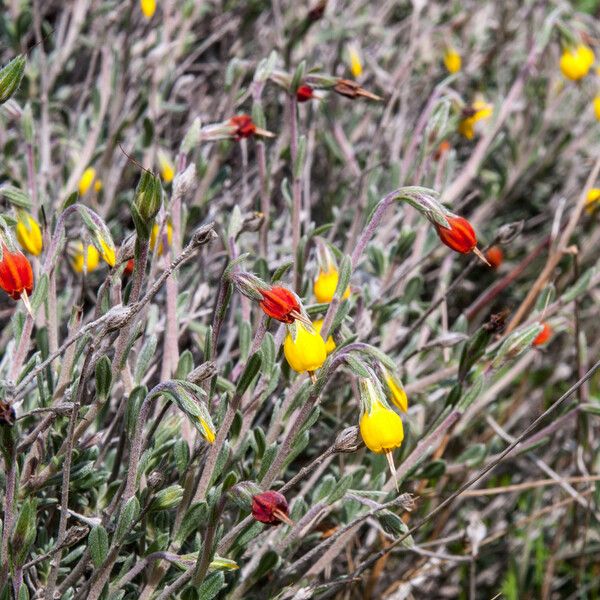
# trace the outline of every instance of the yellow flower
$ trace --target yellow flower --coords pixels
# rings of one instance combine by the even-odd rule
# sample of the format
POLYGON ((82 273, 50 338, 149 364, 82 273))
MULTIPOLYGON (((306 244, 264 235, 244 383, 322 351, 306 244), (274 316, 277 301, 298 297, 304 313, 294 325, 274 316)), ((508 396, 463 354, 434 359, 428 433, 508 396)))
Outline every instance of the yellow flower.
POLYGON ((162 180, 166 183, 169 183, 173 180, 175 173, 174 167, 171 163, 162 153, 159 157, 159 161, 161 176, 162 180))
POLYGON ((201 426, 206 440, 210 444, 214 443, 216 437, 214 429, 210 427, 206 420, 201 417, 198 417, 201 426))
POLYGON ((156 0, 140 0, 140 6, 142 11, 146 18, 150 19, 154 15, 156 8, 156 0))
POLYGON ((560 59, 560 68, 563 75, 570 80, 577 81, 581 79, 587 75, 595 60, 594 52, 587 46, 583 44, 579 44, 576 48, 570 47, 564 49, 560 59))
POLYGON ((98 267, 100 255, 95 247, 91 244, 87 246, 87 265, 85 260, 83 246, 83 242, 77 242, 74 256, 72 262, 73 269, 78 273, 83 273, 85 265, 87 268, 87 272, 92 272, 98 267))
POLYGON ((468 139, 473 139, 475 132, 475 126, 477 122, 489 118, 493 112, 493 107, 489 104, 482 100, 477 100, 465 111, 468 115, 460 121, 458 129, 459 133, 468 139))
POLYGON ((101 254, 103 259, 110 267, 114 267, 116 260, 115 253, 115 249, 107 244, 105 242, 102 238, 98 237, 98 241, 102 249, 101 254))
MULTIPOLYGON (((331 302, 334 296, 338 284, 339 276, 337 269, 335 267, 331 266, 328 272, 321 270, 314 283, 314 293, 318 302, 323 303, 331 302)), ((348 287, 344 293, 343 299, 347 299, 350 295, 350 288, 348 287)))
POLYGON ((94 183, 94 189, 97 193, 101 191, 103 187, 102 181, 99 179, 97 179, 94 183))
POLYGON ((361 436, 367 448, 376 453, 387 453, 400 446, 404 437, 403 425, 400 416, 393 410, 385 406, 378 400, 374 400, 371 405, 370 409, 364 412, 360 419, 360 430, 361 436))
POLYGON ((600 95, 599 95, 594 98, 593 103, 594 112, 596 119, 600 121, 600 95))
MULTIPOLYGON (((159 237, 160 228, 159 224, 155 223, 152 230, 150 240, 150 247, 153 252, 156 244, 158 235, 159 237)), ((168 246, 172 245, 172 238, 173 232, 171 224, 167 222, 166 227, 167 238, 168 246)), ((158 247, 157 255, 160 256, 163 254, 163 240, 164 236, 162 236, 158 247)))
MULTIPOLYGON (((327 339, 325 343, 325 350, 328 355, 336 349, 336 345, 331 334, 327 339)), ((313 326, 317 333, 321 333, 322 326, 323 324, 323 320, 318 320, 313 323, 313 326)))
POLYGON ((288 363, 292 369, 298 372, 312 372, 321 367, 325 361, 327 357, 325 342, 317 331, 311 331, 305 327, 306 326, 297 320, 294 325, 296 332, 295 341, 289 330, 284 343, 284 354, 288 363))
POLYGON ((24 250, 36 256, 41 254, 43 246, 41 229, 36 220, 31 215, 27 215, 23 218, 18 220, 16 227, 16 236, 19 243, 24 250))
POLYGON ((585 205, 586 211, 591 214, 597 209, 600 204, 600 188, 592 188, 588 193, 585 205))
POLYGON ((387 370, 384 370, 384 376, 385 382, 389 390, 391 399, 394 405, 403 412, 407 412, 408 408, 408 399, 405 391, 400 382, 395 379, 387 370))
POLYGON ((85 195, 90 188, 96 176, 96 170, 92 167, 88 167, 84 172, 81 177, 79 181, 79 193, 81 196, 85 195))
POLYGON ((362 74, 363 70, 362 62, 360 53, 357 48, 357 47, 353 45, 349 45, 347 50, 348 54, 348 59, 350 70, 354 78, 358 78, 362 74))
POLYGON ((458 72, 461 68, 462 62, 460 54, 456 50, 452 48, 448 48, 445 53, 443 59, 444 64, 449 73, 453 74, 458 72))

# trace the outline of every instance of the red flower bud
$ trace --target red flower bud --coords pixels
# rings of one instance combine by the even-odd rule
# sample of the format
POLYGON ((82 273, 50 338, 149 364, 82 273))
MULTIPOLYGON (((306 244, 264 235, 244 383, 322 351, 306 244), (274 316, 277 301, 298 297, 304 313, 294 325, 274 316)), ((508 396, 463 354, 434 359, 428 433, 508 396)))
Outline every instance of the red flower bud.
POLYGON ((32 268, 30 262, 21 251, 11 252, 6 245, 3 245, 3 255, 0 264, 0 287, 9 295, 17 301, 25 291, 30 296, 34 285, 32 268))
POLYGON ((130 275, 132 274, 134 269, 135 263, 134 259, 130 259, 126 264, 124 271, 124 274, 130 275))
POLYGON ((305 102, 312 99, 314 96, 314 91, 312 87, 308 85, 304 84, 304 85, 299 86, 296 92, 296 97, 298 102, 305 102))
POLYGON ((502 264, 504 257, 502 249, 498 246, 491 246, 485 254, 486 259, 487 259, 491 266, 495 269, 499 267, 502 264))
POLYGON ((286 288, 278 286, 275 286, 270 289, 258 289, 259 293, 262 295, 263 299, 259 304, 264 312, 269 316, 279 321, 286 323, 293 323, 296 318, 301 314, 301 307, 297 297, 294 293, 286 288))
POLYGON ((547 323, 543 323, 543 329, 533 341, 533 346, 539 346, 545 344, 550 338, 553 332, 552 327, 547 323))
POLYGON ((253 122, 251 116, 244 114, 243 114, 232 117, 229 121, 230 124, 237 127, 235 134, 238 139, 251 137, 256 131, 256 126, 253 122))
POLYGON ((288 504, 285 498, 281 493, 274 491, 268 491, 252 496, 252 507, 251 509, 253 518, 258 521, 270 525, 276 525, 282 522, 289 524, 293 524, 289 517, 289 511, 288 504))
POLYGON ((465 254, 472 252, 476 248, 477 240, 476 235, 469 221, 462 217, 454 216, 446 216, 447 220, 450 226, 449 228, 444 227, 436 223, 435 226, 439 237, 442 242, 453 250, 460 253, 465 254))

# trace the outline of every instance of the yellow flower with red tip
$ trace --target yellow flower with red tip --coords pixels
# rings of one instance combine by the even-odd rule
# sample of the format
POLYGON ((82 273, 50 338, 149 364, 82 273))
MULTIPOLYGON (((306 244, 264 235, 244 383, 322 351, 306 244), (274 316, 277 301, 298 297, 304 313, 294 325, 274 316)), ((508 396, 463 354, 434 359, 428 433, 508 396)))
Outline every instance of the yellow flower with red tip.
POLYGON ((586 44, 580 44, 575 47, 568 47, 564 49, 560 59, 560 68, 563 75, 567 78, 574 81, 578 81, 586 76, 591 68, 595 61, 595 57, 593 51, 586 44))
MULTIPOLYGON (((160 227, 159 224, 155 223, 152 229, 150 240, 150 247, 152 251, 154 251, 160 231, 160 227)), ((162 232, 166 231, 167 243, 169 247, 171 246, 173 233, 172 226, 168 221, 162 232)), ((163 243, 164 235, 162 235, 159 243, 157 253, 160 257, 163 253, 163 243)))
POLYGON ((23 249, 31 254, 37 256, 41 254, 43 247, 42 235, 40 227, 36 220, 30 215, 21 215, 16 226, 16 236, 17 240, 23 249))
POLYGON ((444 64, 449 73, 453 74, 459 72, 462 66, 462 62, 461 55, 453 48, 448 48, 444 54, 443 59, 444 64))
POLYGON ((288 327, 288 331, 284 343, 284 354, 287 361, 291 368, 297 372, 301 373, 306 372, 312 372, 320 368, 326 360, 327 356, 326 345, 320 334, 313 328, 310 329, 301 322, 297 321, 288 327))

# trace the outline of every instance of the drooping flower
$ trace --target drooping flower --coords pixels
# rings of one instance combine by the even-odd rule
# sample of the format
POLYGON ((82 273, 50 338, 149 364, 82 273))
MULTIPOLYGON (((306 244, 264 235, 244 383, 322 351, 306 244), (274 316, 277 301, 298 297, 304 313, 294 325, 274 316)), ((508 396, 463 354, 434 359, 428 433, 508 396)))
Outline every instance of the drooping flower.
POLYGON ((88 243, 86 252, 84 254, 84 248, 83 243, 80 241, 75 243, 72 261, 72 267, 77 273, 81 273, 85 271, 92 272, 98 268, 100 258, 100 254, 94 245, 88 243))
POLYGON ((79 195, 82 196, 86 194, 92 185, 96 177, 96 170, 92 167, 88 167, 83 173, 79 181, 78 190, 79 188, 79 195))
POLYGON ((560 70, 565 77, 573 81, 578 81, 586 76, 595 61, 595 57, 591 48, 584 44, 580 44, 575 47, 567 47, 564 49, 560 59, 560 70))
POLYGON ((585 208, 588 213, 591 214, 600 206, 600 188, 591 188, 588 193, 585 204, 585 208))
POLYGON ((140 7, 145 17, 148 19, 152 18, 155 13, 156 9, 156 0, 140 0, 140 7))
MULTIPOLYGON (((152 229, 150 239, 150 249, 154 251, 160 231, 160 227, 158 223, 155 223, 152 229)), ((172 242, 172 238, 173 232, 171 223, 167 222, 164 231, 166 231, 167 243, 170 248, 172 242)), ((164 235, 161 235, 158 245, 157 255, 162 256, 164 250, 163 245, 164 235)))
POLYGON ((477 242, 477 238, 472 226, 467 219, 459 216, 448 215, 446 218, 450 226, 448 229, 438 223, 434 223, 441 242, 453 250, 463 254, 467 254, 471 252, 476 248, 477 242))
POLYGON ((284 323, 292 323, 298 318, 296 315, 301 313, 301 306, 297 297, 293 292, 282 286, 274 286, 269 289, 265 289, 259 290, 263 300, 258 303, 266 315, 284 323))
POLYGON ((173 165, 169 159, 163 153, 159 153, 159 161, 160 171, 161 177, 164 183, 169 183, 173 180, 175 173, 175 169, 173 165))
POLYGON ((485 256, 488 262, 492 268, 497 269, 502 263, 504 259, 504 255, 502 250, 498 245, 494 245, 485 252, 485 256))
POLYGON ((381 97, 374 94, 365 89, 356 82, 351 80, 343 79, 338 79, 333 87, 333 91, 340 95, 344 96, 351 99, 360 98, 364 98, 376 101, 382 101, 381 97))
POLYGON ((240 114, 229 119, 230 126, 234 127, 233 135, 237 140, 248 138, 257 135, 265 137, 273 137, 274 134, 257 126, 249 115, 245 114, 240 114))
POLYGON ((400 381, 395 377, 384 367, 382 367, 383 377, 389 392, 389 396, 393 404, 403 412, 408 412, 408 400, 407 395, 400 381))
POLYGON ((532 342, 534 346, 540 346, 546 344, 552 336, 553 330, 551 326, 546 322, 542 323, 543 328, 537 336, 532 342))
MULTIPOLYGON (((320 271, 314 282, 314 286, 313 291, 318 302, 323 303, 327 303, 331 302, 335 294, 339 279, 339 274, 337 268, 332 265, 328 271, 320 271)), ((347 287, 343 295, 343 299, 347 299, 350 295, 350 287, 347 287)))
POLYGON ((361 436, 367 448, 376 453, 385 453, 390 470, 395 479, 396 473, 392 453, 394 449, 400 447, 404 438, 404 433, 402 420, 398 414, 388 406, 379 384, 367 378, 360 378, 359 383, 361 398, 361 415, 359 425, 361 436))
MULTIPOLYGON (((325 342, 325 348, 327 355, 334 351, 336 347, 335 342, 330 334, 325 342)), ((323 320, 320 319, 313 322, 313 326, 316 331, 320 335, 323 324, 323 320)))
POLYGON ((357 46, 353 44, 349 44, 347 48, 347 54, 348 62, 351 74, 355 79, 361 76, 363 72, 363 68, 361 55, 359 50, 357 46))
POLYGON ((489 118, 493 112, 493 106, 482 100, 475 100, 472 105, 463 110, 463 117, 458 126, 458 132, 468 139, 473 139, 475 134, 475 125, 479 122, 489 118))
POLYGON ((284 354, 288 363, 292 369, 300 373, 307 372, 312 373, 321 367, 327 358, 327 354, 325 342, 317 331, 311 327, 310 329, 302 323, 298 322, 290 326, 284 342, 284 354), (296 328, 294 332, 292 328, 296 328))
POLYGON ((0 286, 12 299, 17 300, 25 294, 28 296, 32 293, 34 285, 33 271, 30 262, 21 251, 11 251, 4 243, 2 246, 2 257, 0 260, 0 286))
MULTIPOLYGON (((339 274, 335 257, 326 242, 320 237, 315 238, 317 254, 317 261, 319 272, 314 282, 313 291, 318 302, 323 303, 327 303, 331 302, 335 294, 339 280, 339 274)), ((344 292, 342 299, 347 299, 350 295, 350 287, 348 286, 344 292)))
POLYGON ((42 235, 40 227, 36 220, 30 214, 19 215, 19 219, 16 226, 16 236, 17 240, 23 249, 31 254, 38 256, 41 254, 43 247, 42 235))
POLYGON ((281 521, 289 525, 294 525, 289 516, 289 509, 287 501, 283 495, 276 491, 265 491, 253 496, 251 508, 252 515, 255 520, 268 525, 278 525, 281 521))
POLYGON ((445 52, 443 57, 443 61, 446 68, 451 74, 457 73, 461 69, 462 63, 461 55, 453 48, 448 48, 445 52))

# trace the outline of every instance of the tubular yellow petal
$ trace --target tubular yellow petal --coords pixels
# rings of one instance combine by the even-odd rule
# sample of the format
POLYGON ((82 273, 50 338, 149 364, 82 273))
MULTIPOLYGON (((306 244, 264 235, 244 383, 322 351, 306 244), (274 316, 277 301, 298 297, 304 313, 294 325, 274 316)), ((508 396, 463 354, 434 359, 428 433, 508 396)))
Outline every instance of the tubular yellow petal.
POLYGON ((403 425, 400 416, 391 409, 387 408, 379 401, 374 401, 370 411, 365 412, 360 419, 360 432, 365 445, 372 451, 376 453, 383 453, 394 449, 401 445, 404 437, 403 425))
POLYGON ((462 64, 462 60, 460 55, 455 49, 449 48, 445 53, 443 59, 444 64, 446 68, 449 72, 453 74, 460 71, 462 64))
POLYGON ((88 167, 84 172, 81 177, 79 181, 79 193, 81 196, 85 195, 90 188, 96 176, 96 170, 92 167, 88 167))
POLYGON ((112 248, 101 239, 98 240, 102 248, 102 258, 110 267, 114 267, 116 261, 115 252, 114 248, 112 248))
POLYGON ((149 19, 152 18, 155 13, 156 9, 156 0, 140 0, 140 7, 145 17, 149 19))
POLYGON ((359 52, 357 48, 351 45, 348 49, 348 58, 349 62, 350 70, 354 78, 358 78, 363 72, 362 60, 359 52))
MULTIPOLYGON (((336 346, 332 336, 330 335, 325 342, 325 347, 327 355, 328 355, 335 350, 336 346)), ((313 323, 314 330, 320 335, 323 324, 323 320, 318 320, 313 323)))
POLYGON ((386 385, 388 386, 390 393, 391 399, 394 405, 404 412, 407 412, 408 408, 408 401, 406 393, 402 387, 395 381, 393 377, 387 375, 385 378, 386 385))
POLYGON ((91 244, 87 246, 87 256, 84 256, 83 243, 78 241, 75 254, 72 260, 73 269, 78 273, 84 272, 84 268, 87 267, 87 272, 91 272, 98 268, 100 256, 96 248, 91 244))
MULTIPOLYGON (((155 223, 152 230, 150 238, 150 247, 153 252, 160 232, 160 228, 159 224, 155 223)), ((168 246, 170 247, 172 243, 172 238, 173 232, 171 223, 166 223, 166 230, 168 246)), ((161 239, 159 243, 157 252, 158 256, 162 256, 164 248, 163 247, 163 239, 161 239)))
POLYGON ((600 206, 600 188, 592 188, 588 193, 585 205, 585 208, 588 213, 591 214, 600 206))
POLYGON ((201 417, 199 417, 200 424, 204 433, 204 436, 208 443, 213 444, 216 438, 214 429, 210 428, 206 420, 201 417))
MULTIPOLYGON (((333 267, 328 272, 320 271, 314 282, 314 293, 318 302, 323 303, 329 303, 333 298, 338 284, 339 276, 337 269, 333 267)), ((350 295, 350 288, 348 287, 344 293, 343 298, 345 301, 350 295)))
POLYGON ((293 370, 300 372, 314 371, 320 368, 327 358, 326 346, 324 341, 316 330, 310 332, 302 323, 296 322, 297 332, 295 341, 290 333, 287 334, 284 344, 284 354, 288 363, 293 370))
POLYGON ((161 157, 159 160, 160 165, 161 177, 165 183, 169 183, 173 180, 175 173, 174 167, 166 157, 161 157))
POLYGON ((597 120, 600 121, 600 94, 593 99, 593 103, 594 113, 597 120))
POLYGON ((18 221, 16 227, 16 236, 19 243, 24 250, 36 256, 40 255, 43 248, 42 233, 39 225, 32 216, 28 215, 25 219, 18 221))

